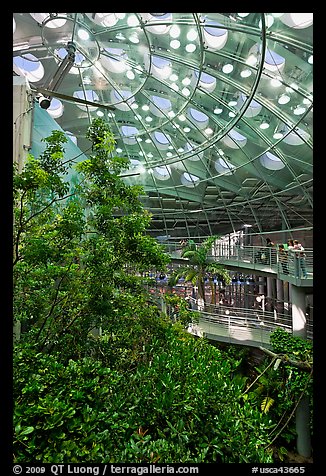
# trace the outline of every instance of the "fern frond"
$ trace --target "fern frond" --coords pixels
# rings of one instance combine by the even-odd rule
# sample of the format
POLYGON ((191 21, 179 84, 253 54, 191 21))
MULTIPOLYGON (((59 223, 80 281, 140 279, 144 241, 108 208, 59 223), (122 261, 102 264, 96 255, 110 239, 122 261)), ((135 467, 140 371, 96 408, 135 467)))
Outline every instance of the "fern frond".
POLYGON ((261 405, 261 410, 265 413, 267 413, 272 405, 273 405, 274 401, 275 400, 270 397, 265 397, 262 402, 261 405))

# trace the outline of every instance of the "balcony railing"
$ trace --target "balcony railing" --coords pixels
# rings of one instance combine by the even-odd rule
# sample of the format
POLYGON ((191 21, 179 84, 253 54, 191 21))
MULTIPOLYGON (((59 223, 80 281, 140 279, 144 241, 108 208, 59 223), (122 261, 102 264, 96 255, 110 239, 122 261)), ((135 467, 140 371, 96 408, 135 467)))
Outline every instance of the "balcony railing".
MULTIPOLYGON (((300 252, 287 249, 283 255, 275 247, 253 246, 248 246, 230 245, 224 242, 220 243, 217 242, 213 245, 211 254, 209 256, 213 259, 221 263, 238 265, 243 268, 246 264, 250 268, 262 271, 272 272, 279 275, 290 276, 303 280, 309 279, 313 279, 313 249, 304 249, 304 256, 300 256, 300 252)), ((180 243, 171 242, 164 244, 168 253, 175 258, 181 258, 182 249, 180 243)))

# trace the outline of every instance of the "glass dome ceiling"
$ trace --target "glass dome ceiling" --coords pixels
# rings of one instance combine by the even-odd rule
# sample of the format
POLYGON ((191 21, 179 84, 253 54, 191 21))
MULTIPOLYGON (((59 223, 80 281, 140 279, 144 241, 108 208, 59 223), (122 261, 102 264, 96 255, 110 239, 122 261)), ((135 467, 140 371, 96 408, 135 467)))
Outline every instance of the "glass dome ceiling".
POLYGON ((129 184, 143 184, 145 194, 141 199, 153 216, 151 231, 153 236, 194 237, 233 232, 250 223, 256 232, 312 227, 313 61, 313 13, 14 13, 14 74, 26 76, 32 88, 46 88, 67 54, 66 46, 71 41, 76 49, 73 66, 64 77, 56 92, 99 104, 87 105, 53 97, 47 113, 51 114, 59 126, 77 141, 78 147, 87 154, 91 146, 85 138, 86 130, 93 118, 100 116, 107 120, 116 139, 116 154, 130 158, 130 169, 123 174, 129 184), (104 109, 101 105, 112 105, 114 110, 104 109))

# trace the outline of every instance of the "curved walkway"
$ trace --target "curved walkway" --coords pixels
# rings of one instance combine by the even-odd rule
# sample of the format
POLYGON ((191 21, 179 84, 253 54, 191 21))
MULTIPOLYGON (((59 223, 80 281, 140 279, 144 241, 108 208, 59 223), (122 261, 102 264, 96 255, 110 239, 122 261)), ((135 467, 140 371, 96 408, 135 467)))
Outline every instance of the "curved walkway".
MULTIPOLYGON (((249 309, 221 306, 208 306, 209 310, 197 310, 200 313, 199 324, 190 324, 187 330, 194 335, 201 337, 207 337, 208 339, 237 344, 257 347, 261 346, 270 347, 270 335, 275 329, 280 328, 292 334, 292 321, 291 317, 287 315, 269 311, 264 311, 257 309, 249 309)), ((191 299, 192 306, 195 306, 195 300, 191 299)))
MULTIPOLYGON (((222 264, 228 269, 241 271, 248 274, 256 274, 264 276, 272 276, 300 287, 313 287, 313 250, 309 249, 305 249, 305 259, 304 263, 306 272, 305 278, 300 268, 300 263, 295 254, 290 251, 287 256, 287 262, 282 264, 278 251, 274 248, 259 246, 243 246, 229 245, 226 243, 215 243, 212 248, 212 253, 208 256, 212 260, 222 264)), ((177 261, 182 260, 187 261, 181 255, 180 243, 168 243, 164 245, 172 258, 177 261)))

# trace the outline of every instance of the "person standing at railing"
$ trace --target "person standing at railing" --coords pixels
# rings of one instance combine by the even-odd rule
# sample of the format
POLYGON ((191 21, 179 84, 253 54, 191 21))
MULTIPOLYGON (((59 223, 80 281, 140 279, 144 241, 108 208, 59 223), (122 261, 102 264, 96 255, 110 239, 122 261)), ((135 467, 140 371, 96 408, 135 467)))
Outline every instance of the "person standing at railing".
POLYGON ((266 245, 267 247, 271 247, 275 246, 274 242, 272 242, 270 238, 267 237, 266 240, 266 245))
POLYGON ((278 251, 279 262, 281 263, 282 271, 285 274, 289 274, 288 267, 288 253, 285 249, 283 244, 279 244, 278 251))
POLYGON ((293 274, 298 277, 299 269, 299 265, 295 252, 294 244, 294 240, 292 239, 288 239, 287 242, 288 262, 290 266, 289 269, 290 267, 291 274, 293 274))
POLYGON ((266 239, 266 247, 271 248, 272 248, 270 251, 270 255, 269 260, 270 258, 270 263, 271 265, 276 264, 276 251, 275 244, 268 236, 266 239))
POLYGON ((305 260, 306 255, 304 252, 304 248, 301 243, 300 244, 298 240, 294 240, 294 247, 296 258, 296 276, 297 278, 301 278, 301 273, 302 271, 303 278, 307 278, 307 274, 305 260))

